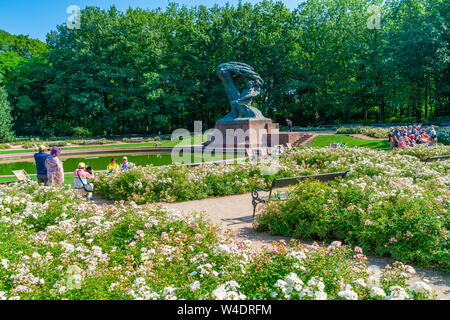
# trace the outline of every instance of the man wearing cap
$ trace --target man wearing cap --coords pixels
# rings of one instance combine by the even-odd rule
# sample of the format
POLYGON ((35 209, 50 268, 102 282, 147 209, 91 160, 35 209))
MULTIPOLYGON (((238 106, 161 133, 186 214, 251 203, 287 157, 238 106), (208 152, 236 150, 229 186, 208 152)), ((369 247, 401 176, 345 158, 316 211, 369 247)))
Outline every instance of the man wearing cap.
POLYGON ((50 156, 46 153, 47 149, 44 145, 39 145, 39 152, 34 154, 35 164, 36 162, 37 174, 37 179, 39 184, 43 184, 47 187, 49 185, 49 181, 47 175, 47 171, 45 163, 47 158, 50 156))
POLYGON ((122 170, 127 170, 131 168, 131 167, 135 165, 134 164, 130 162, 128 162, 128 158, 126 157, 127 156, 123 157, 123 162, 120 166, 119 168, 122 170))

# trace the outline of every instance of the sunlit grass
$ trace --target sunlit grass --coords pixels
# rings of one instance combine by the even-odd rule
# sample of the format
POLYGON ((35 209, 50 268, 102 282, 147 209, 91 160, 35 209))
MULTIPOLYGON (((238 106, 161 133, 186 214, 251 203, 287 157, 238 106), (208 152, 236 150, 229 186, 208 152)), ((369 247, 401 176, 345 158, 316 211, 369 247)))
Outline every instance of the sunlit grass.
MULTIPOLYGON (((69 185, 74 185, 74 175, 72 174, 65 174, 64 177, 64 183, 62 184, 69 185)), ((17 178, 15 177, 0 177, 0 183, 5 182, 17 181, 17 178)), ((30 176, 32 180, 37 181, 37 177, 34 175, 30 176)))
MULTIPOLYGON (((154 142, 138 143, 122 144, 100 145, 83 146, 65 147, 61 147, 61 151, 70 150, 109 149, 121 148, 138 147, 169 147, 179 145, 200 145, 206 140, 206 136, 197 136, 190 139, 186 139, 179 141, 164 141, 160 142, 156 141, 154 142)), ((24 153, 35 152, 34 149, 17 149, 15 150, 1 150, 0 154, 7 154, 24 153)))
POLYGON ((333 143, 337 142, 346 144, 346 147, 364 147, 372 149, 385 150, 389 150, 390 148, 389 142, 386 140, 366 140, 349 136, 341 135, 317 135, 312 141, 309 145, 309 147, 324 147, 329 146, 333 143))

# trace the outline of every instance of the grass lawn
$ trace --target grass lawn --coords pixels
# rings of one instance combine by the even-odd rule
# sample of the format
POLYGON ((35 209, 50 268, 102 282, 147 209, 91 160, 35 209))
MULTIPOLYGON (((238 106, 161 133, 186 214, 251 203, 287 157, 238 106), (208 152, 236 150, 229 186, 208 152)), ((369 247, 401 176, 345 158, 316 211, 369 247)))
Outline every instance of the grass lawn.
MULTIPOLYGON (((60 149, 64 150, 72 150, 95 149, 117 148, 136 147, 145 147, 164 146, 187 145, 198 145, 205 141, 206 137, 204 136, 202 137, 194 137, 180 141, 165 141, 159 144, 159 145, 155 142, 143 143, 125 144, 103 145, 92 146, 74 147, 64 147, 60 149)), ((33 152, 36 150, 30 149, 25 150, 14 150, 0 151, 0 154, 33 152)), ((73 174, 65 174, 64 184, 71 184, 73 187, 73 174)), ((18 180, 14 177, 0 177, 0 182, 5 182, 14 181, 18 180)), ((31 176, 32 180, 36 180, 36 176, 31 176)))
MULTIPOLYGON (((138 147, 157 147, 155 146, 164 147, 180 145, 196 145, 200 144, 206 140, 206 137, 202 137, 193 137, 189 140, 190 139, 186 139, 181 141, 164 141, 158 144, 158 142, 139 143, 121 144, 99 145, 86 146, 64 147, 61 148, 62 151, 67 150, 76 150, 99 149, 119 148, 138 147)), ((9 154, 22 153, 35 152, 35 149, 27 149, 13 150, 9 149, 7 150, 1 150, 0 154, 9 154)))
MULTIPOLYGON (((69 184, 73 186, 74 183, 73 174, 65 174, 64 177, 64 183, 62 184, 69 184)), ((16 181, 18 180, 14 177, 0 177, 0 182, 7 182, 12 181, 16 181)), ((31 176, 32 179, 36 181, 37 180, 36 176, 31 176)))
POLYGON ((390 150, 390 143, 386 140, 366 140, 349 136, 341 135, 317 135, 312 141, 309 145, 309 147, 323 147, 330 146, 333 142, 345 143, 347 147, 365 147, 373 149, 386 150, 390 150))

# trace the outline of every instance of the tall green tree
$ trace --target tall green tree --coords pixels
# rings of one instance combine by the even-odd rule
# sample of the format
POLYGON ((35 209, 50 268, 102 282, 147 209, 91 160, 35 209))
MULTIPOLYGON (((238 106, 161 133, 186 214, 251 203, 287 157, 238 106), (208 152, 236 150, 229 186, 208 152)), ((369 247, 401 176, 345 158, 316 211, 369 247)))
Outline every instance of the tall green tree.
POLYGON ((81 13, 81 29, 69 30, 64 23, 47 35, 47 42, 44 46, 26 37, 0 33, 0 74, 4 75, 4 83, 9 95, 15 131, 23 135, 71 135, 74 130, 94 135, 106 135, 130 133, 151 134, 160 130, 168 132, 180 127, 192 129, 195 120, 202 120, 205 128, 209 128, 230 109, 223 86, 215 74, 217 65, 227 61, 241 61, 252 65, 265 81, 261 93, 253 102, 265 115, 282 124, 287 116, 298 125, 416 121, 449 120, 450 109, 449 52, 449 3, 444 0, 310 0, 302 1, 295 10, 290 10, 280 1, 264 0, 255 4, 240 2, 236 5, 195 6, 191 7, 170 3, 166 8, 153 10, 131 9, 121 12, 114 6, 106 10, 87 6, 81 13), (381 28, 368 29, 367 22, 372 13, 369 8, 375 5, 381 10, 381 28))
POLYGON ((11 109, 8 101, 7 94, 6 90, 2 87, 0 85, 0 139, 5 142, 5 141, 9 141, 13 138, 12 125, 11 109))
POLYGON ((5 76, 20 63, 34 57, 40 56, 41 55, 48 51, 48 46, 44 43, 35 39, 31 39, 27 36, 21 35, 12 35, 5 31, 0 29, 0 74, 5 76))

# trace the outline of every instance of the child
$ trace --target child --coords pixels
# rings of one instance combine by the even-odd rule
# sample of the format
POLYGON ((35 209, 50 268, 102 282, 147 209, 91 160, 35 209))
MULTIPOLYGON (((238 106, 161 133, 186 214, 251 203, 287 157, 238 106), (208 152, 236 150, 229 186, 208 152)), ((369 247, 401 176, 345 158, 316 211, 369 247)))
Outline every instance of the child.
POLYGON ((391 127, 389 132, 388 135, 388 139, 390 144, 390 148, 393 149, 395 146, 394 134, 393 131, 394 133, 394 128, 391 127))

